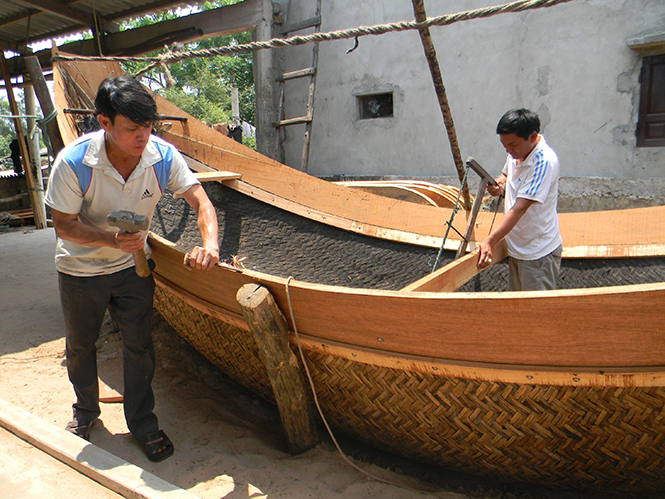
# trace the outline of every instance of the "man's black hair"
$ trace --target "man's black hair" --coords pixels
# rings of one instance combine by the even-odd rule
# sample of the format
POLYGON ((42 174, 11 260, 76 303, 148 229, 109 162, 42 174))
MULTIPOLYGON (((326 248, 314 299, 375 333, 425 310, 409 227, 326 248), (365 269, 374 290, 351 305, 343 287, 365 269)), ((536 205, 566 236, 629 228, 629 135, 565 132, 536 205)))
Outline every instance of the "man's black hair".
POLYGON ((500 135, 504 135, 512 133, 526 140, 533 132, 540 133, 540 121, 537 114, 527 109, 514 109, 509 111, 504 114, 498 123, 496 133, 500 135))
POLYGON ((157 113, 157 106, 151 94, 135 79, 129 76, 107 77, 100 85, 95 100, 95 114, 105 114, 113 124, 116 114, 120 114, 140 125, 145 125, 155 120, 157 113))

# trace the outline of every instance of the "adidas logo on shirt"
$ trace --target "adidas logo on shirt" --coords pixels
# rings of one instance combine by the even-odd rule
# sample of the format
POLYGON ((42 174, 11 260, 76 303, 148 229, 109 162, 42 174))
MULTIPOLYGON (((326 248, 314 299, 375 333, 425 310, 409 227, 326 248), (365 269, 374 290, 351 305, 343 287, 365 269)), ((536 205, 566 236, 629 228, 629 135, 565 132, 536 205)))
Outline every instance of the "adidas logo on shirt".
POLYGON ((147 188, 142 195, 141 198, 142 199, 149 198, 153 196, 153 195, 147 188))

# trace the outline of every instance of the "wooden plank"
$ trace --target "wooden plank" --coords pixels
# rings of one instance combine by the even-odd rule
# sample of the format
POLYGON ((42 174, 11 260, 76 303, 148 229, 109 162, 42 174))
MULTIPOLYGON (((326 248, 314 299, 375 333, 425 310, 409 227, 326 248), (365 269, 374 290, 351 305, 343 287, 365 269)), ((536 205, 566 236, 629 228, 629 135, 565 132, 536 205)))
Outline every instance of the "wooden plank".
POLYGON ((321 22, 321 16, 315 16, 313 17, 294 24, 286 26, 279 30, 279 34, 282 35, 309 28, 313 27, 320 26, 321 22))
POLYGON ((310 123, 312 120, 311 116, 304 116, 288 119, 282 120, 274 124, 273 126, 278 127, 310 123))
POLYGON ((113 33, 120 30, 119 26, 115 23, 108 21, 104 16, 97 16, 97 18, 88 12, 75 8, 63 3, 53 0, 14 0, 15 2, 28 7, 34 7, 39 10, 45 11, 54 16, 59 17, 67 21, 74 21, 92 29, 99 23, 105 32, 113 33))
POLYGON ((194 175, 200 182, 215 181, 236 180, 241 179, 242 175, 241 174, 225 171, 215 171, 211 172, 196 172, 194 175))
POLYGON ((361 190, 383 196, 410 202, 421 204, 437 206, 436 202, 430 197, 411 187, 398 184, 386 183, 375 185, 371 182, 353 181, 336 182, 336 184, 361 190))
MULTIPOLYGON (((96 110, 94 109, 76 109, 66 108, 62 110, 65 114, 84 115, 91 115, 95 114, 96 110)), ((169 116, 158 114, 155 115, 155 121, 181 121, 185 122, 189 119, 187 117, 179 116, 169 116)))
MULTIPOLYGON (((44 118, 49 117, 55 109, 50 92, 46 83, 38 58, 34 56, 29 56, 23 58, 36 94, 39 100, 44 118)), ((64 143, 56 120, 51 120, 45 125, 54 154, 57 155, 62 148, 64 148, 64 143)))
MULTIPOLYGON (((478 255, 473 251, 454 261, 438 270, 403 288, 402 291, 413 292, 453 292, 467 282, 481 271, 477 266, 478 255)), ((507 250, 505 240, 502 240, 493 247, 493 265, 507 257, 507 250)))
MULTIPOLYGON (((430 374, 488 381, 532 385, 632 387, 652 387, 665 386, 665 367, 645 368, 621 367, 609 367, 601 370, 581 367, 569 368, 548 367, 535 365, 497 364, 478 362, 453 361, 431 356, 417 356, 369 348, 328 340, 322 341, 318 338, 299 333, 300 343, 304 351, 312 351, 366 364, 400 370, 419 372, 430 374)), ((171 283, 155 276, 158 285, 196 309, 219 320, 229 323, 240 329, 250 330, 243 319, 233 319, 233 314, 201 299, 197 299, 171 283)), ((296 334, 291 334, 290 341, 293 348, 297 348, 296 334)))
POLYGON ((67 431, 46 422, 0 398, 0 425, 17 436, 109 489, 128 498, 161 499, 197 499, 195 496, 136 466, 131 464, 67 431))
MULTIPOLYGON (((311 220, 322 222, 341 229, 373 237, 439 249, 443 243, 446 250, 456 251, 459 242, 450 237, 444 242, 442 237, 431 236, 383 227, 370 224, 359 223, 355 220, 341 217, 317 209, 292 200, 277 196, 272 192, 259 188, 242 180, 225 185, 249 197, 259 200, 311 220)), ((185 158, 190 168, 194 171, 210 171, 214 169, 187 156, 185 158)))
MULTIPOLYGON (((568 290, 490 293, 419 293, 345 288, 292 281, 289 287, 298 331, 323 341, 334 341, 390 352, 458 361, 535 366, 604 368, 628 366, 639 368, 665 365, 665 283, 568 290)), ((156 266, 155 273, 167 281, 176 283, 193 297, 240 315, 234 291, 246 282, 259 282, 268 289, 281 309, 288 309, 284 279, 248 270, 239 273, 217 267, 194 276, 182 266, 183 253, 170 244, 161 244, 162 239, 151 236, 150 241, 156 266)))
POLYGON ((285 73, 279 77, 274 80, 277 82, 284 81, 315 75, 316 73, 316 68, 308 68, 300 70, 285 73))

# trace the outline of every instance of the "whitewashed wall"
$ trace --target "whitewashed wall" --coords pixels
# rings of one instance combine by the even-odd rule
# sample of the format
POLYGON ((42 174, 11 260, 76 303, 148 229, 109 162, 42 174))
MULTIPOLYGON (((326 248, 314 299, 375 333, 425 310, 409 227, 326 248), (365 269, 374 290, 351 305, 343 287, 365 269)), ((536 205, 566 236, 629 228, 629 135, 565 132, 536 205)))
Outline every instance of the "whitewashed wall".
MULTIPOLYGON (((665 0, 579 0, 565 4, 518 14, 513 13, 431 29, 457 131, 463 159, 472 155, 493 174, 498 174, 506 156, 495 133, 496 123, 509 108, 526 107, 536 111, 541 118, 543 134, 560 156, 563 177, 665 178, 664 148, 636 148, 635 134, 639 97, 640 54, 626 45, 628 40, 642 33, 665 26, 665 0)), ((311 150, 308 172, 313 175, 386 176, 430 177, 455 175, 455 169, 438 103, 418 33, 413 31, 361 38, 358 49, 346 55, 354 40, 321 43, 311 150), (358 93, 394 91, 394 118, 358 120, 356 97, 358 93)), ((323 0, 322 32, 414 19, 411 0, 323 0)), ((428 18, 502 3, 488 0, 425 0, 428 18)), ((307 92, 303 82, 287 84, 286 118, 302 115, 307 92)), ((286 165, 300 167, 303 127, 290 127, 284 149, 286 165)), ((286 71, 308 67, 311 63, 311 45, 283 50, 286 71)), ((287 24, 314 16, 314 0, 292 0, 287 24)))

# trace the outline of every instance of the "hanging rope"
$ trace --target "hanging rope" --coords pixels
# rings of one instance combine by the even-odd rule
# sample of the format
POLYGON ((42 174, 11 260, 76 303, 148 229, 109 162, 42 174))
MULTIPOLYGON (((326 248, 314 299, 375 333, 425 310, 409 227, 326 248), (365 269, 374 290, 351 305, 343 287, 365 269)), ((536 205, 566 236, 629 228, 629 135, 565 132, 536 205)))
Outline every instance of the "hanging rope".
POLYGON ((55 158, 56 156, 55 152, 51 143, 49 134, 46 127, 52 121, 56 118, 57 114, 57 109, 54 109, 48 116, 42 119, 40 118, 37 119, 37 124, 41 130, 43 140, 48 152, 48 156, 49 168, 51 165, 51 157, 55 158))
POLYGON ((363 36, 374 36, 394 32, 417 30, 434 26, 446 26, 457 22, 490 17, 503 13, 516 12, 551 7, 558 4, 570 2, 575 0, 521 0, 510 3, 431 18, 423 22, 407 21, 321 33, 316 33, 305 36, 295 36, 284 39, 280 38, 237 45, 164 54, 154 57, 119 57, 67 56, 57 55, 53 57, 53 61, 109 61, 132 62, 151 62, 149 66, 136 73, 136 78, 162 64, 170 64, 197 57, 224 56, 237 53, 275 48, 299 46, 304 44, 355 38, 363 36))

